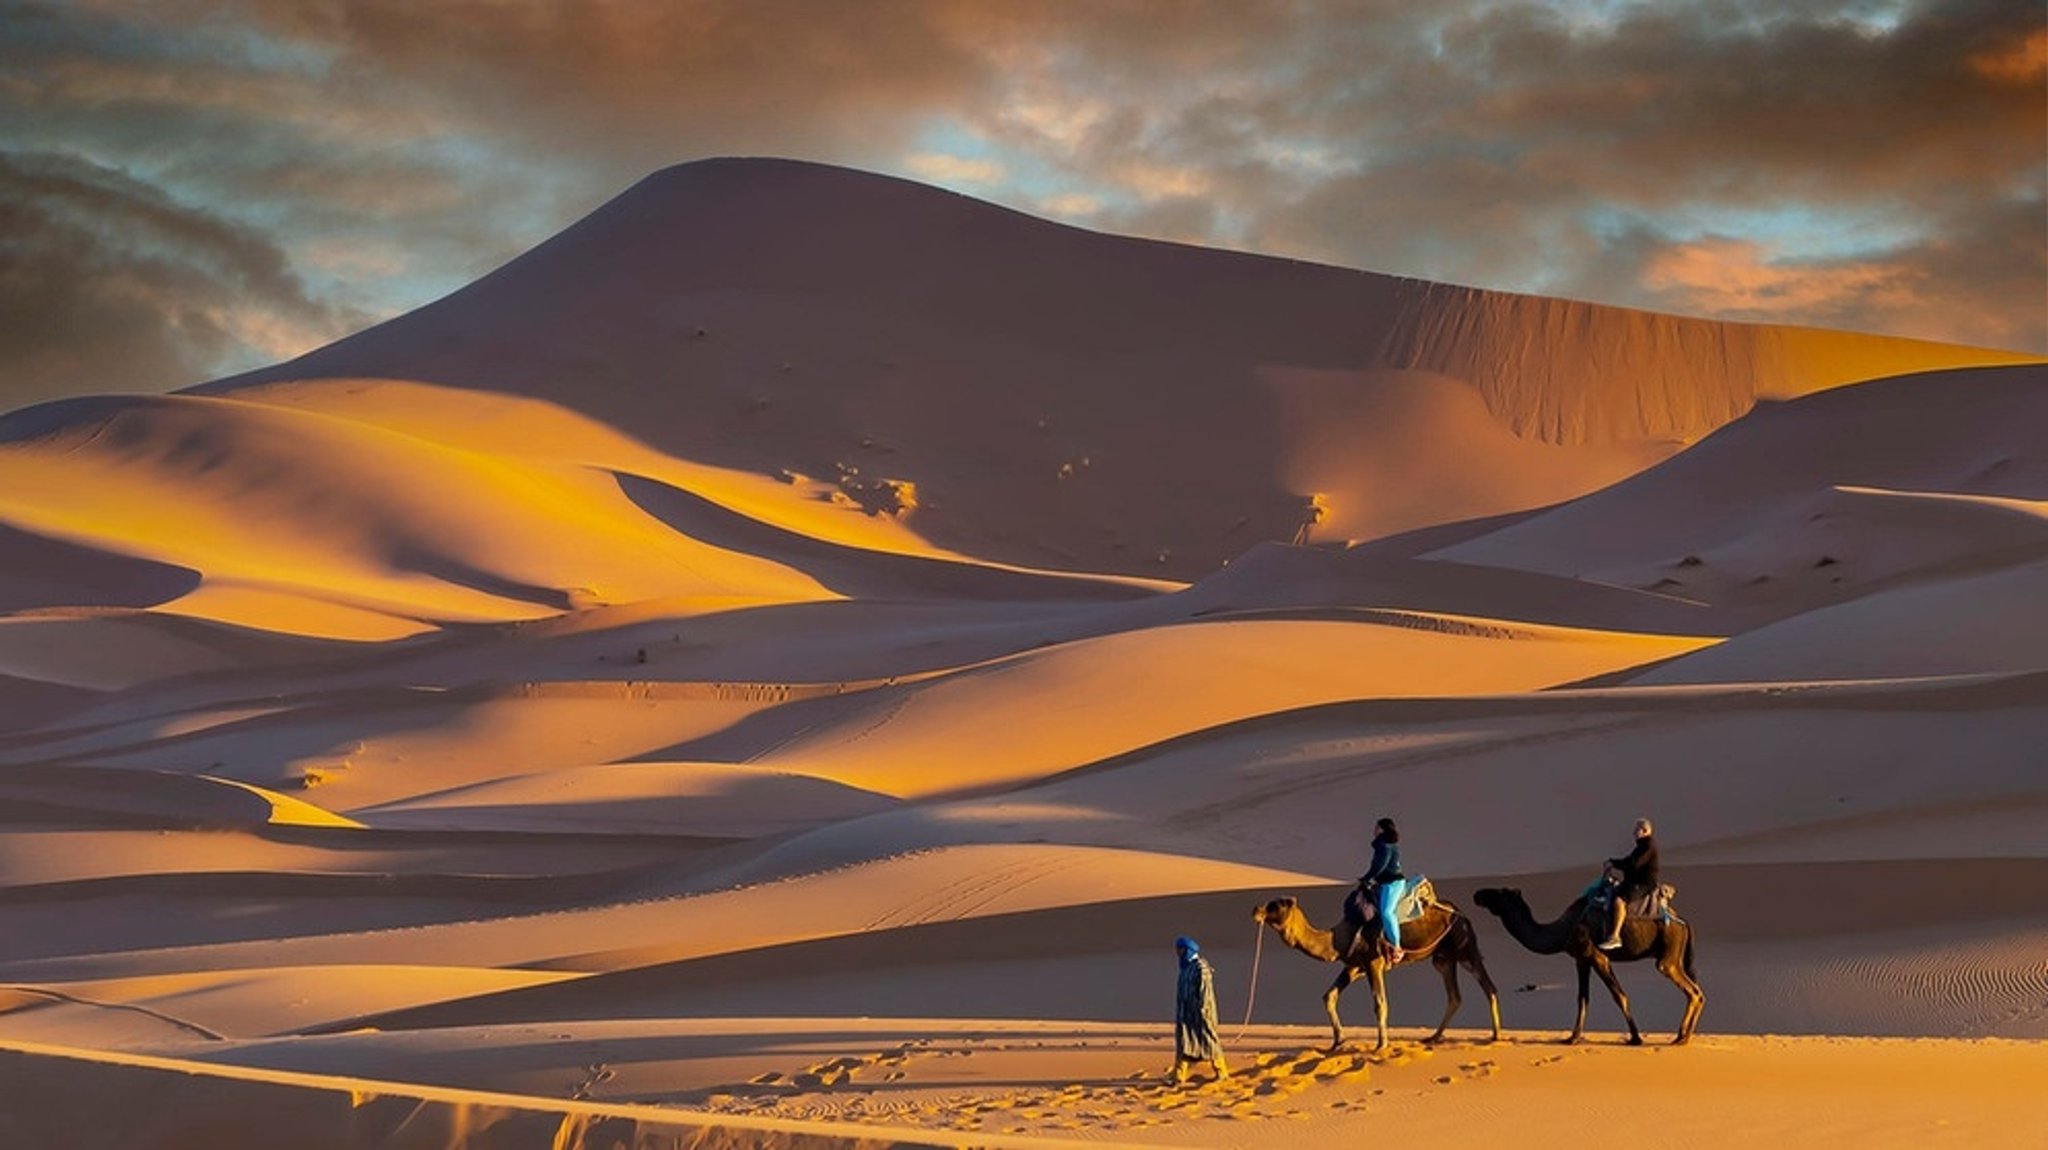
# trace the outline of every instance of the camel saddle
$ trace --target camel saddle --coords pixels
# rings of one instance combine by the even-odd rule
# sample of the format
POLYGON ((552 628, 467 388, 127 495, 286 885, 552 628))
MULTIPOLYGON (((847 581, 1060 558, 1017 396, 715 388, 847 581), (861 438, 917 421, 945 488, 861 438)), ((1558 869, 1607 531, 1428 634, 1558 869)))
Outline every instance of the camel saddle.
POLYGON ((1669 921, 1676 917, 1671 906, 1676 887, 1667 883, 1659 885, 1656 889, 1629 900, 1626 905, 1627 912, 1630 916, 1640 918, 1659 918, 1669 921))
MULTIPOLYGON (((1395 907, 1395 921, 1398 925, 1420 918, 1436 901, 1432 884, 1426 877, 1419 877, 1410 883, 1395 907)), ((1374 921, 1377 917, 1377 908, 1372 900, 1362 897, 1362 892, 1355 889, 1347 898, 1345 906, 1347 917, 1362 924, 1374 921)))
POLYGON ((1432 883, 1425 877, 1419 877, 1412 882, 1396 904, 1395 919, 1397 924, 1411 921, 1421 917, 1436 901, 1432 883))

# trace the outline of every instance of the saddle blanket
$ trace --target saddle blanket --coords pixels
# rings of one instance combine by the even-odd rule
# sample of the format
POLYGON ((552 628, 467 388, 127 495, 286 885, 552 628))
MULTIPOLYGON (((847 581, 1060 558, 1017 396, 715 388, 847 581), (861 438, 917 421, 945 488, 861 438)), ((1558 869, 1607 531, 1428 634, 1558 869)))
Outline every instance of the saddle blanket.
POLYGON ((1661 884, 1658 888, 1628 901, 1627 910, 1629 914, 1642 918, 1657 917, 1672 917, 1671 901, 1675 894, 1675 887, 1670 884, 1661 884))
MULTIPOLYGON (((1677 917, 1672 907, 1672 901, 1675 896, 1675 887, 1671 884, 1661 884, 1653 891, 1633 897, 1624 904, 1630 916, 1640 918, 1661 917, 1669 919, 1677 917)), ((1614 888, 1603 879, 1589 885, 1584 893, 1590 903, 1597 907, 1609 907, 1614 896, 1614 888)))
MULTIPOLYGON (((1432 885, 1425 876, 1408 882, 1407 889, 1395 905, 1395 923, 1405 923, 1421 917, 1436 901, 1432 885)), ((1369 923, 1377 919, 1377 907, 1358 890, 1354 889, 1347 898, 1345 906, 1346 916, 1356 922, 1369 923)))

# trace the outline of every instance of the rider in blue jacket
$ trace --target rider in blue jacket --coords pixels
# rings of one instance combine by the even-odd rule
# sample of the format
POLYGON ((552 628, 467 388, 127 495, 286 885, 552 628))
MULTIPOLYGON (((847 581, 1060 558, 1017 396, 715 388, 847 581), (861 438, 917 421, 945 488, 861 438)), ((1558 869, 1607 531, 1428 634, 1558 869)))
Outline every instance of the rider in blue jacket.
POLYGON ((1395 909, 1407 886, 1401 863, 1398 831, 1392 817, 1381 817, 1376 824, 1376 834, 1372 841, 1373 853, 1368 870, 1359 879, 1359 887, 1375 900, 1381 931, 1393 950, 1393 961, 1398 962, 1403 958, 1398 924, 1395 920, 1395 909))

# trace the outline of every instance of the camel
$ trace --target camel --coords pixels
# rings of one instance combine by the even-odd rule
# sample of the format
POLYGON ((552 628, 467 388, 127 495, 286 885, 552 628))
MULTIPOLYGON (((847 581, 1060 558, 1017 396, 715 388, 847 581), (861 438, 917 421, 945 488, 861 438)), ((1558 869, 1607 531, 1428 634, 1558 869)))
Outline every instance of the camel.
POLYGON ((1693 938, 1689 924, 1675 917, 1667 922, 1660 916, 1627 916, 1619 949, 1608 951, 1598 949, 1596 942, 1605 935, 1608 921, 1604 911, 1588 919, 1588 899, 1582 895, 1551 923, 1538 923, 1520 890, 1513 888, 1491 888, 1478 890, 1474 901, 1501 919, 1508 932, 1524 947, 1538 954, 1568 954, 1576 961, 1578 982, 1577 1017, 1567 1044, 1582 1042, 1589 997, 1589 973, 1597 973, 1612 995, 1629 1027, 1629 1045, 1640 1045, 1644 1042, 1610 963, 1654 958, 1656 967, 1687 996, 1687 1006, 1673 1044, 1684 1044, 1691 1038, 1704 1004, 1704 995, 1693 968, 1693 938))
MULTIPOLYGON (((1337 949, 1335 930, 1315 928, 1305 917, 1295 899, 1286 896, 1255 908, 1254 919, 1272 928, 1289 947, 1321 962, 1341 962, 1343 967, 1323 998, 1332 1030, 1332 1051, 1342 1048, 1343 1032, 1337 1009, 1338 995, 1362 974, 1367 975, 1373 992, 1377 1022, 1377 1051, 1388 1047, 1385 977, 1392 955, 1375 923, 1358 932, 1344 954, 1337 949)), ((1447 1006, 1437 1030, 1424 1041, 1438 1042, 1462 1001, 1456 968, 1461 962, 1472 972, 1489 1000, 1494 1042, 1502 1038, 1497 990, 1485 968, 1472 922, 1449 903, 1435 902, 1419 918, 1402 924, 1403 965, 1427 958, 1432 961, 1444 980, 1447 1006)))

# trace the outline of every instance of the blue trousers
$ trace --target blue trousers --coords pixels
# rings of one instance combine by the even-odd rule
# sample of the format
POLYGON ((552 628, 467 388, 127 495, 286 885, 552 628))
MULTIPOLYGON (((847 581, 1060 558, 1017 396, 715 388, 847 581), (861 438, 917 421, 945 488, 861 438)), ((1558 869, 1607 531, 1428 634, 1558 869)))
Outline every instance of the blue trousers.
POLYGON ((1377 905, 1379 913, 1379 920, 1384 937, 1395 946, 1400 946, 1399 926, 1395 920, 1396 907, 1408 888, 1407 879, 1382 881, 1377 890, 1377 905))

